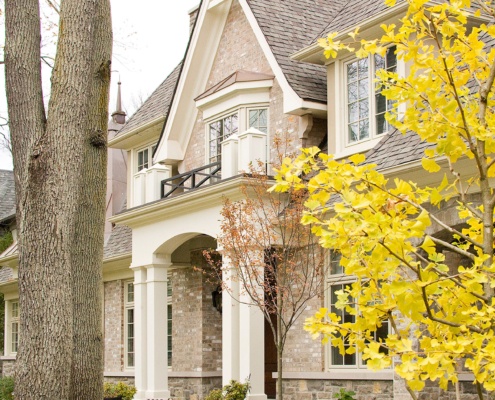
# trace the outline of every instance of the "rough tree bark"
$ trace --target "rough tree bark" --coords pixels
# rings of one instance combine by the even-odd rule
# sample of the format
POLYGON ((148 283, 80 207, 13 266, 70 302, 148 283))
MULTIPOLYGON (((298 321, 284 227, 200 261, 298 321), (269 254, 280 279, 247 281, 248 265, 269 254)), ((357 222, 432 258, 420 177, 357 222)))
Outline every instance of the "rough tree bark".
POLYGON ((61 2, 59 34, 47 117, 44 108, 41 81, 39 0, 5 0, 6 30, 5 62, 6 66, 6 85, 16 184, 19 261, 20 341, 16 365, 16 399, 102 399, 103 360, 101 310, 101 270, 103 251, 104 208, 106 173, 106 133, 112 40, 109 0, 65 0, 61 2))

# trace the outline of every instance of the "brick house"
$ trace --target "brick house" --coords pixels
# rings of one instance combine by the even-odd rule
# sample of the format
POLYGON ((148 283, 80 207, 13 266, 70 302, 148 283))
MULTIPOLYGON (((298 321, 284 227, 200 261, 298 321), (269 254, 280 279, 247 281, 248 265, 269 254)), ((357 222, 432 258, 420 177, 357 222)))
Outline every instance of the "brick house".
MULTIPOLYGON (((419 161, 425 146, 413 135, 403 137, 387 125, 383 117, 387 107, 376 94, 371 84, 375 68, 407 68, 396 61, 392 49, 385 58, 357 61, 348 54, 331 61, 325 59, 315 40, 329 31, 350 32, 359 24, 367 37, 379 34, 379 24, 397 22, 405 12, 404 1, 389 9, 377 0, 203 0, 191 13, 191 37, 184 59, 125 124, 119 101, 109 129, 109 156, 108 222, 103 266, 104 292, 105 379, 133 381, 138 389, 135 399, 199 399, 231 379, 251 381, 250 400, 273 398, 273 373, 268 373, 270 342, 264 335, 264 317, 254 308, 235 302, 224 292, 222 315, 212 305, 211 293, 216 287, 192 267, 204 265, 203 249, 217 248, 216 239, 220 231, 219 213, 225 195, 236 200, 245 178, 240 174, 253 161, 261 159, 269 163, 273 156, 270 144, 274 132, 291 132, 295 147, 324 145, 339 158, 362 151, 390 177, 399 175, 423 183, 440 178, 441 174, 424 176, 419 161), (355 103, 348 100, 352 86, 364 90, 358 105, 368 112, 347 117, 355 103), (359 67, 364 72, 358 78, 350 75, 359 67)), ((344 358, 329 347, 312 340, 302 329, 303 316, 288 338, 284 363, 285 396, 289 399, 328 399, 343 386, 357 392, 360 399, 409 399, 403 383, 391 371, 369 372, 358 355, 344 358)), ((4 373, 9 374, 15 358, 18 313, 15 245, 0 256, 0 292, 5 293, 6 307, 4 373)), ((334 280, 328 277, 328 288, 321 298, 315 299, 305 312, 306 317, 330 301, 334 280)), ((429 387, 428 399, 448 399, 450 395, 429 387)), ((441 210, 452 225, 460 223, 448 209, 441 210)), ((462 385, 463 399, 470 399, 470 387, 462 385)))

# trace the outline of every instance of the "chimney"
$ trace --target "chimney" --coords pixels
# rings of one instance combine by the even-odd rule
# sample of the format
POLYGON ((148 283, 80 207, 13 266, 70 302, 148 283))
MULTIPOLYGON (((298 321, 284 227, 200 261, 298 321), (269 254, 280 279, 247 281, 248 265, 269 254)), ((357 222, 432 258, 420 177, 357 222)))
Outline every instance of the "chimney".
POLYGON ((197 17, 199 13, 199 4, 189 10, 190 22, 190 34, 191 34, 194 27, 195 22, 197 17))

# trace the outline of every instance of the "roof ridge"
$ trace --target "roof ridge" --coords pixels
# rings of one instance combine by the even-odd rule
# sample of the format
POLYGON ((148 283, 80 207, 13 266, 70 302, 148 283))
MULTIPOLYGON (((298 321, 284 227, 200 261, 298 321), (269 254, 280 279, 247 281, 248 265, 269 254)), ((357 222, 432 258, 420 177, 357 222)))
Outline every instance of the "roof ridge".
POLYGON ((313 37, 313 42, 315 42, 325 34, 328 28, 331 24, 342 12, 348 4, 348 2, 345 2, 341 4, 341 7, 339 11, 338 11, 333 19, 331 19, 321 32, 314 38, 313 37))

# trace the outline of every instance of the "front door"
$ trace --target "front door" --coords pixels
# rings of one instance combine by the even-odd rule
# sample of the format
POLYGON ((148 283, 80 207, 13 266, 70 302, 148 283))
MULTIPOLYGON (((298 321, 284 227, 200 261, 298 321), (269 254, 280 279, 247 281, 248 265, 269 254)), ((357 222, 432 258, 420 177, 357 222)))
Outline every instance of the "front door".
MULTIPOLYGON (((277 372, 277 352, 274 339, 273 333, 269 323, 265 318, 265 333, 264 337, 265 351, 265 393, 269 399, 276 399, 276 379, 272 377, 272 373, 277 372)), ((272 321, 275 326, 276 324, 276 315, 272 315, 272 321)))

